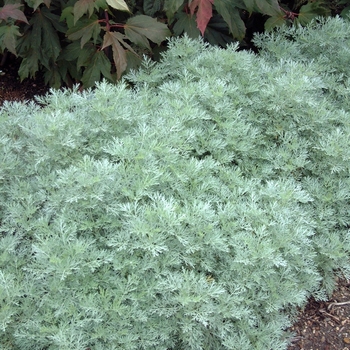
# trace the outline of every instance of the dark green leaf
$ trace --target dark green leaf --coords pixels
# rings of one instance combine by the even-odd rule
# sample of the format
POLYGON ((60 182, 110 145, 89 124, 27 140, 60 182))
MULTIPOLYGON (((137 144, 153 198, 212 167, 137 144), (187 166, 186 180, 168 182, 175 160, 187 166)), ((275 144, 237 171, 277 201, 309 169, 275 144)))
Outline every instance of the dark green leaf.
POLYGON ((46 70, 46 71, 44 75, 45 83, 50 85, 51 87, 59 89, 60 88, 62 84, 62 80, 61 75, 59 69, 59 67, 55 65, 54 65, 50 68, 52 69, 46 70))
POLYGON ((246 29, 243 21, 240 16, 239 9, 235 7, 233 1, 223 0, 214 0, 214 4, 217 11, 223 18, 228 25, 230 31, 233 36, 239 40, 241 40, 244 38, 246 29))
POLYGON ((266 31, 272 30, 273 28, 284 25, 286 22, 285 18, 283 16, 279 15, 280 16, 273 16, 267 19, 267 20, 264 25, 266 31))
POLYGON ((195 20, 195 17, 190 15, 188 12, 188 14, 184 12, 180 12, 176 14, 176 16, 177 20, 173 28, 174 34, 178 36, 182 34, 183 32, 187 33, 188 36, 194 39, 198 38, 200 36, 200 32, 198 28, 197 29, 197 24, 195 20))
POLYGON ((58 37, 57 32, 53 26, 51 22, 44 14, 49 11, 44 7, 40 13, 42 16, 42 41, 41 45, 42 45, 41 49, 42 53, 41 63, 49 69, 51 65, 49 61, 54 62, 59 55, 61 48, 60 41, 58 37))
POLYGON ((32 50, 28 53, 27 57, 23 58, 18 73, 20 77, 21 81, 29 76, 33 78, 35 77, 35 73, 38 71, 39 67, 38 63, 39 61, 39 52, 36 50, 32 50))
POLYGON ((112 81, 113 79, 110 72, 111 70, 111 64, 106 56, 103 51, 98 50, 91 58, 89 64, 84 71, 83 75, 81 80, 85 88, 88 87, 92 87, 95 83, 101 79, 101 74, 106 78, 112 81))
POLYGON ((209 42, 210 44, 215 45, 219 45, 223 47, 225 47, 230 43, 234 42, 234 40, 232 36, 228 35, 229 31, 229 29, 226 22, 225 22, 221 16, 217 15, 213 16, 206 29, 205 33, 205 37, 209 42))
POLYGON ((49 70, 54 61, 55 62, 61 50, 60 41, 56 30, 52 24, 52 22, 47 15, 51 11, 44 6, 40 11, 36 12, 30 21, 31 27, 29 27, 27 32, 18 40, 17 50, 20 56, 25 58, 26 60, 21 67, 21 71, 24 73, 20 73, 20 77, 26 77, 29 75, 34 76, 34 69, 38 69, 40 63, 43 65, 49 70))
POLYGON ((145 47, 145 40, 141 37, 147 38, 153 42, 159 44, 172 34, 165 24, 159 22, 154 18, 148 16, 142 15, 138 15, 127 20, 127 21, 124 27, 125 33, 128 39, 138 45, 145 47))
POLYGON ((71 6, 69 6, 64 9, 63 10, 60 17, 60 21, 62 21, 66 20, 67 25, 69 29, 73 27, 74 25, 74 20, 73 7, 71 6))
POLYGON ((278 15, 281 12, 278 0, 243 0, 247 10, 251 13, 252 12, 256 12, 267 15, 272 16, 278 15))
POLYGON ((80 21, 79 21, 77 25, 67 31, 68 39, 72 40, 72 41, 76 40, 81 39, 80 44, 81 42, 81 49, 92 37, 95 44, 96 42, 101 30, 101 27, 98 20, 96 19, 85 19, 80 21))
POLYGON ((308 4, 304 5, 300 8, 298 17, 296 21, 302 25, 304 25, 308 23, 313 19, 318 16, 327 15, 329 11, 318 2, 309 2, 308 4))
POLYGON ((79 41, 74 41, 65 47, 62 51, 59 57, 60 60, 72 61, 76 60, 79 56, 82 50, 80 45, 79 41))
POLYGON ((45 4, 47 8, 49 8, 51 3, 51 1, 49 0, 26 0, 27 5, 33 9, 33 11, 37 10, 37 9, 41 4, 45 4))
POLYGON ((16 48, 17 41, 17 37, 21 36, 21 34, 19 31, 19 27, 15 25, 11 25, 9 26, 5 25, 0 27, 0 46, 3 51, 6 47, 6 49, 15 55, 17 55, 16 48))
POLYGON ((109 8, 108 7, 106 0, 95 0, 95 8, 97 9, 101 9, 105 10, 109 8))
POLYGON ((184 2, 184 0, 165 0, 164 5, 164 10, 166 11, 166 15, 169 21, 170 22, 171 22, 175 14, 179 9, 184 2))
POLYGON ((126 52, 127 66, 126 72, 130 71, 132 69, 136 69, 141 66, 142 60, 139 55, 136 55, 130 51, 127 50, 126 52))
POLYGON ((350 17, 349 14, 350 16, 350 6, 346 6, 348 7, 345 7, 342 11, 340 15, 345 18, 350 17))
POLYGON ((96 51, 96 47, 91 43, 87 43, 80 51, 77 61, 77 69, 88 66, 91 58, 95 53, 96 51))
POLYGON ((278 0, 255 0, 256 4, 256 10, 260 13, 271 16, 277 15, 282 13, 282 12, 280 8, 278 0))
POLYGON ((162 1, 160 0, 144 0, 143 3, 143 10, 145 14, 150 16, 154 16, 156 12, 160 10, 162 6, 162 1))

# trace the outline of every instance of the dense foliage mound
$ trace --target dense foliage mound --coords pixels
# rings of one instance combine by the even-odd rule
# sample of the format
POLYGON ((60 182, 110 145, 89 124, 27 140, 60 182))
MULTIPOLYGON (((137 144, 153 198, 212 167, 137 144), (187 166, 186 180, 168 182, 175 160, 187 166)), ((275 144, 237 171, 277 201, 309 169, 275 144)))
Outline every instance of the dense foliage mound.
POLYGON ((93 91, 55 91, 34 103, 7 103, 0 109, 0 231, 0 345, 5 350, 84 349, 163 350, 286 349, 289 335, 284 332, 296 307, 304 304, 308 296, 323 298, 332 291, 335 274, 349 274, 349 202, 350 132, 348 64, 344 65, 350 46, 350 25, 337 18, 302 29, 285 29, 273 34, 257 38, 262 48, 261 56, 239 51, 233 45, 224 51, 187 38, 172 40, 161 64, 146 62, 142 71, 129 74, 124 81, 114 86, 103 82, 93 91), (340 28, 346 37, 327 41, 328 32, 340 28), (317 52, 318 40, 323 34, 326 47, 317 52))

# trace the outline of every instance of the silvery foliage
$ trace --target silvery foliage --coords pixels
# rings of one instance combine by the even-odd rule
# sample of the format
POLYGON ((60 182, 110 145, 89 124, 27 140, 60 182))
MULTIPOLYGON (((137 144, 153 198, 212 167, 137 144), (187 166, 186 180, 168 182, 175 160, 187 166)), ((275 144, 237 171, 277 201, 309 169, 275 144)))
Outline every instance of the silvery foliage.
MULTIPOLYGON (((0 230, 0 344, 3 349, 91 349, 156 350, 261 349, 286 349, 289 335, 285 332, 297 307, 304 305, 308 297, 324 298, 333 290, 335 273, 349 275, 349 117, 345 73, 339 70, 347 68, 315 51, 324 29, 317 27, 309 31, 286 29, 259 39, 263 50, 259 56, 230 47, 225 51, 188 38, 171 40, 161 63, 146 62, 141 71, 131 73, 116 86, 103 82, 93 91, 55 91, 33 103, 7 103, 0 109, 0 230), (276 38, 296 33, 290 46, 276 38), (305 34, 311 59, 299 47, 305 40, 305 34), (343 85, 335 82, 343 74, 343 85)), ((324 23, 325 31, 338 30, 350 32, 348 24, 338 18, 324 23)), ((349 41, 344 39, 342 50, 349 50, 349 41)))

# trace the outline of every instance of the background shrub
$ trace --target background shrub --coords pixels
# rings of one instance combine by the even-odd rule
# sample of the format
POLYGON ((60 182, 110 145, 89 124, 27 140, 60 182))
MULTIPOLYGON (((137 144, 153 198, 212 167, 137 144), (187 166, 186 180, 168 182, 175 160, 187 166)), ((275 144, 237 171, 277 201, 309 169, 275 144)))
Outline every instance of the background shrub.
MULTIPOLYGON (((335 274, 349 276, 349 116, 346 99, 333 99, 338 87, 343 95, 347 85, 330 78, 329 67, 320 68, 324 58, 315 55, 314 60, 296 59, 287 51, 277 57, 272 53, 286 50, 283 41, 275 40, 276 50, 271 50, 275 35, 260 37, 263 56, 237 50, 237 45, 223 50, 186 37, 169 41, 169 49, 159 65, 146 60, 142 71, 131 73, 115 87, 104 81, 93 91, 56 91, 38 100, 39 104, 5 103, 0 110, 0 182, 0 343, 3 349, 166 349, 286 349, 289 335, 284 333, 297 306, 302 306, 310 295, 323 299, 332 291, 335 274)), ((278 35, 293 33, 293 41, 302 45, 306 33, 324 31, 319 27, 311 26, 304 30, 280 31, 278 35)), ((324 22, 324 29, 340 26, 350 34, 349 25, 338 18, 324 22)), ((334 76, 340 75, 335 59, 334 76)))
POLYGON ((144 54, 157 59, 160 50, 164 50, 165 46, 159 47, 165 39, 172 35, 178 36, 184 33, 196 40, 201 34, 209 43, 223 47, 236 40, 241 41, 242 47, 249 47, 252 33, 289 23, 304 25, 316 16, 333 14, 346 6, 340 1, 309 1, 245 0, 241 1, 223 0, 164 0, 35 0, 0 0, 0 42, 1 66, 12 59, 8 55, 17 56, 20 61, 19 76, 21 80, 35 76, 38 72, 42 72, 46 83, 56 88, 80 83, 84 88, 91 87, 103 77, 112 83, 118 80, 123 73, 139 65, 144 54))

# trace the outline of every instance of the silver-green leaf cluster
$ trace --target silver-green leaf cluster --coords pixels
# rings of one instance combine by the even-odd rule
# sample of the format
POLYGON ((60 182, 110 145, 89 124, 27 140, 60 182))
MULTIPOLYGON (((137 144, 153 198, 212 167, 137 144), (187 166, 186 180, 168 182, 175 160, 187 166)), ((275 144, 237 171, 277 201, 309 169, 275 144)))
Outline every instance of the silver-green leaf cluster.
MULTIPOLYGON (((55 91, 33 103, 5 103, 0 112, 0 344, 4 350, 118 350, 281 350, 287 348, 289 336, 285 331, 292 321, 297 307, 304 305, 308 297, 325 298, 333 290, 336 273, 349 277, 350 123, 348 89, 349 64, 343 65, 348 56, 342 53, 350 48, 350 24, 340 19, 331 19, 320 25, 313 24, 305 29, 284 29, 257 39, 263 48, 259 56, 230 47, 225 50, 207 46, 203 42, 187 38, 172 40, 163 60, 157 64, 147 61, 141 71, 131 73, 116 86, 103 82, 90 91, 55 91), (347 34, 338 43, 342 48, 316 51, 323 34, 325 43, 331 31, 347 34)), ((327 45, 331 46, 337 40, 335 36, 327 45)))

